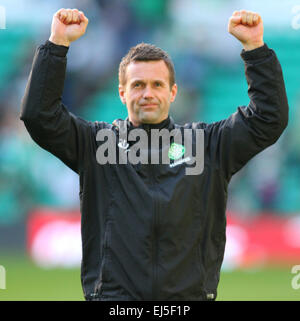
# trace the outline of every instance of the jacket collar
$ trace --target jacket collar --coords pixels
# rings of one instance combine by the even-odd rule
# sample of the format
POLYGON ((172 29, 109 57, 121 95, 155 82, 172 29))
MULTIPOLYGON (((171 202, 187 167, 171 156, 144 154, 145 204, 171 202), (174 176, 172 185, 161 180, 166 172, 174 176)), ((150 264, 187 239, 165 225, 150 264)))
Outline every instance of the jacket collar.
POLYGON ((174 127, 174 123, 173 119, 169 116, 161 122, 156 124, 142 124, 136 127, 129 121, 128 116, 126 119, 127 125, 129 130, 138 128, 141 129, 148 131, 152 129, 162 129, 164 128, 169 129, 173 129, 174 127))
POLYGON ((112 124, 116 126, 119 129, 128 127, 127 128, 128 132, 129 131, 133 129, 143 129, 147 131, 148 131, 152 129, 161 129, 165 128, 171 130, 175 128, 175 124, 173 119, 171 118, 173 117, 168 116, 166 119, 161 122, 157 124, 142 124, 136 127, 130 121, 128 117, 124 120, 120 119, 116 119, 112 124))

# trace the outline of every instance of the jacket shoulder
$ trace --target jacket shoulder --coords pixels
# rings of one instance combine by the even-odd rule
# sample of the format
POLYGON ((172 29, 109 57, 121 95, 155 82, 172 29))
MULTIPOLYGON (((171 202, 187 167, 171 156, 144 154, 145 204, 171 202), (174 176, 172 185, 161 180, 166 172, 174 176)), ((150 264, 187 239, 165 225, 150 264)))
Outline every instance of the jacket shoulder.
POLYGON ((209 124, 202 122, 188 122, 183 125, 175 124, 175 128, 186 129, 204 129, 208 128, 209 124))

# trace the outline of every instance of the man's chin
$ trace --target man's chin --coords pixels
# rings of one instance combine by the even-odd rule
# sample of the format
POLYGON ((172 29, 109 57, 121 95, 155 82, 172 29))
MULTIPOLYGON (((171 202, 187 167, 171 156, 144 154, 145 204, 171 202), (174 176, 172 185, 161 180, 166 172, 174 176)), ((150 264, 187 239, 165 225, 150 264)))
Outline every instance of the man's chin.
POLYGON ((146 124, 155 124, 161 122, 161 115, 157 115, 157 113, 155 112, 150 112, 152 111, 146 112, 144 111, 140 117, 140 122, 146 124))

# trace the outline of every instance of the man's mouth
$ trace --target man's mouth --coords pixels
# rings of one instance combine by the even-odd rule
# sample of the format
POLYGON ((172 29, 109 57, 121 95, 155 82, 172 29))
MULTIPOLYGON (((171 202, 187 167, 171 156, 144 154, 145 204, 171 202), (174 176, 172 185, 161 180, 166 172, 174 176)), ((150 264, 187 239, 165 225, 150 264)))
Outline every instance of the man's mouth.
POLYGON ((152 103, 148 103, 146 104, 142 104, 140 105, 141 107, 146 109, 149 108, 155 108, 159 105, 158 104, 152 103))

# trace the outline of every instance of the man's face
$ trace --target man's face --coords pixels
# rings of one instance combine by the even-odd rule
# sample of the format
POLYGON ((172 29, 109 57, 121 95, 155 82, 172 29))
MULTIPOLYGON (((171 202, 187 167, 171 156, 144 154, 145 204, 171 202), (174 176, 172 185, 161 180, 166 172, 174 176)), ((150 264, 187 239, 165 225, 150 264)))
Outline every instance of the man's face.
POLYGON ((175 83, 170 89, 169 75, 169 71, 164 61, 159 59, 158 61, 142 61, 132 62, 127 66, 126 75, 126 84, 122 85, 119 85, 119 92, 121 100, 127 106, 129 119, 135 127, 143 123, 156 124, 161 122, 168 117, 170 105, 175 99, 177 91, 177 86, 175 83))

